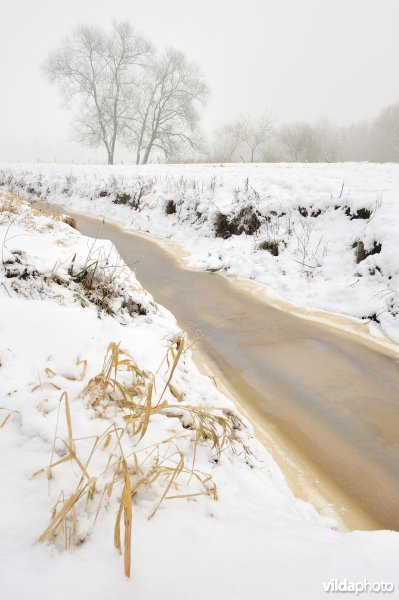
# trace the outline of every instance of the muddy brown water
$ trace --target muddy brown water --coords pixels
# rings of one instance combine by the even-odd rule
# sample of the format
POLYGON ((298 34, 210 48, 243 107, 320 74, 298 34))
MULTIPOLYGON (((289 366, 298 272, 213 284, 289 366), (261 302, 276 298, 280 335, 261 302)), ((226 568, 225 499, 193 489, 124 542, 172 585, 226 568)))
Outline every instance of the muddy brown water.
MULTIPOLYGON (((382 528, 399 530, 399 364, 387 351, 373 349, 357 340, 317 323, 305 320, 269 305, 219 274, 187 269, 170 253, 149 237, 129 232, 111 223, 101 225, 100 237, 112 240, 121 255, 156 301, 169 309, 192 338, 198 336, 197 345, 208 360, 209 370, 221 378, 258 429, 265 433, 264 440, 299 496, 312 501, 312 496, 301 479, 302 474, 327 503, 331 503, 350 528, 382 528)), ((77 219, 79 230, 85 235, 97 237, 100 220, 66 211, 77 219)), ((324 508, 320 499, 315 502, 320 511, 324 508)))

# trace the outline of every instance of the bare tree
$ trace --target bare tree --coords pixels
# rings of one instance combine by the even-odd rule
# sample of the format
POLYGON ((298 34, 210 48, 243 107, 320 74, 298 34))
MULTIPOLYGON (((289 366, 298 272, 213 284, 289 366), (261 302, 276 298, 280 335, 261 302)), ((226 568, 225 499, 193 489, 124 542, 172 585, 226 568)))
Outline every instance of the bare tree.
POLYGON ((214 134, 212 146, 209 155, 210 162, 220 162, 225 163, 232 162, 235 157, 239 143, 236 130, 233 125, 225 125, 216 130, 214 134))
POLYGON ((67 105, 76 111, 74 128, 77 140, 90 147, 104 145, 107 153, 108 164, 113 164, 116 142, 125 129, 133 95, 136 89, 140 70, 147 65, 153 49, 148 41, 133 30, 129 23, 114 23, 110 35, 95 27, 80 26, 73 32, 72 36, 66 39, 60 47, 50 53, 43 68, 50 81, 58 84, 67 105))
POLYGON ((235 123, 234 127, 237 139, 249 150, 250 162, 253 163, 255 158, 256 153, 262 149, 269 138, 272 128, 272 120, 269 114, 265 114, 259 118, 243 117, 235 123))
POLYGON ((146 71, 141 84, 140 93, 133 105, 133 109, 125 137, 126 145, 136 149, 136 164, 146 164, 153 150, 160 152, 167 161, 174 159, 183 151, 197 149, 199 145, 199 138, 197 128, 200 116, 199 110, 206 100, 208 90, 201 73, 195 64, 188 62, 184 54, 176 49, 168 48, 161 56, 153 61, 151 68, 146 71))
POLYGON ((305 123, 293 123, 293 124, 283 126, 280 133, 281 139, 286 148, 290 160, 294 162, 310 162, 318 160, 318 144, 315 132, 309 124, 305 123))

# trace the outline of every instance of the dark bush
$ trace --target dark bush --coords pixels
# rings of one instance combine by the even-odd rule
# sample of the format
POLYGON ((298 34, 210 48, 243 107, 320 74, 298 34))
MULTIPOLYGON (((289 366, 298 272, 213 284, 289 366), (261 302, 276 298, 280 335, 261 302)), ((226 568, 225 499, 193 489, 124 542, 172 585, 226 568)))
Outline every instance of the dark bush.
POLYGON ((365 319, 369 319, 367 320, 371 321, 375 322, 379 324, 380 322, 376 313, 373 313, 373 314, 366 316, 365 319))
POLYGON ((122 303, 122 308, 126 308, 128 312, 131 317, 135 315, 146 316, 147 314, 147 309, 140 303, 135 301, 131 298, 130 297, 122 303))
POLYGON ((305 207, 301 206, 297 208, 299 209, 298 210, 301 215, 301 216, 306 217, 308 216, 308 211, 305 207))
POLYGON ((34 188, 35 187, 29 186, 26 190, 30 195, 39 196, 39 192, 34 188))
POLYGON ((236 216, 229 219, 228 216, 220 212, 216 213, 214 225, 216 237, 222 237, 224 240, 232 236, 230 235, 240 235, 244 233, 248 235, 252 235, 257 232, 261 225, 261 222, 259 218, 260 214, 251 206, 247 206, 242 208, 236 216))
POLYGON ((106 190, 102 190, 99 192, 99 196, 100 198, 107 197, 110 195, 108 191, 106 190))
POLYGON ((351 208, 347 206, 345 208, 344 206, 346 216, 350 217, 351 220, 358 219, 364 219, 366 220, 370 218, 372 214, 372 210, 370 209, 364 208, 364 207, 359 209, 355 212, 352 212, 351 208))
POLYGON ((265 250, 269 252, 274 256, 278 256, 279 254, 279 245, 277 241, 269 240, 263 240, 257 247, 261 250, 265 250))
POLYGON ((171 215, 176 213, 176 204, 174 200, 171 199, 167 201, 165 207, 165 214, 167 215, 171 215))
POLYGON ((321 213, 322 211, 319 209, 313 210, 311 206, 309 209, 309 210, 305 207, 301 206, 297 208, 302 217, 307 217, 309 216, 314 218, 318 217, 321 213))
POLYGON ((220 237, 224 239, 228 239, 233 234, 230 230, 230 224, 227 216, 219 211, 215 216, 214 224, 215 232, 216 237, 220 237))
POLYGON ((130 205, 132 199, 130 195, 126 193, 118 193, 113 201, 114 204, 123 205, 130 205))
POLYGON ((259 213, 250 206, 248 206, 241 209, 237 216, 231 221, 231 225, 233 229, 232 233, 239 235, 243 233, 248 235, 252 235, 257 232, 261 225, 261 221, 259 219, 259 213))
POLYGON ((371 276, 375 276, 378 271, 378 273, 382 273, 382 272, 381 268, 377 265, 374 267, 369 269, 369 273, 371 276))
POLYGON ((359 263, 366 259, 367 257, 372 255, 379 254, 382 248, 382 244, 378 242, 374 241, 372 246, 370 250, 366 250, 365 246, 363 241, 357 240, 352 246, 355 250, 355 254, 356 262, 359 263))
POLYGON ((126 192, 118 192, 113 200, 112 200, 114 204, 126 205, 130 207, 135 210, 139 210, 142 197, 150 192, 151 188, 151 184, 138 184, 135 191, 130 194, 126 192))
POLYGON ((363 241, 358 241, 354 243, 352 247, 355 249, 355 255, 356 263, 359 263, 363 261, 367 256, 363 241))
POLYGON ((37 277, 39 274, 37 270, 31 265, 25 264, 26 256, 23 252, 16 250, 12 252, 12 258, 3 261, 4 274, 7 279, 11 279, 16 278, 21 280, 25 280, 37 277))
POLYGON ((374 240, 372 249, 369 251, 368 255, 373 255, 381 253, 382 248, 382 244, 378 242, 375 241, 374 240))
POLYGON ((364 208, 360 208, 356 213, 352 215, 351 219, 364 219, 366 220, 370 218, 372 214, 372 210, 364 208))

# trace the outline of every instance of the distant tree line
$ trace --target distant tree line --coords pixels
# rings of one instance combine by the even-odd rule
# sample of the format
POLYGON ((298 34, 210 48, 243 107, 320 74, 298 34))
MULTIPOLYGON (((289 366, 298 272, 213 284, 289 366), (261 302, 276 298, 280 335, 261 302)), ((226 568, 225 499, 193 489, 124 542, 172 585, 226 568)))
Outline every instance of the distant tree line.
POLYGON ((276 124, 268 112, 256 118, 244 116, 217 129, 211 139, 206 140, 200 133, 201 113, 208 95, 208 89, 200 69, 180 51, 170 47, 160 52, 141 34, 135 31, 128 22, 115 22, 109 30, 87 26, 80 26, 54 50, 50 52, 43 66, 44 71, 50 81, 58 86, 66 106, 73 113, 73 138, 89 148, 104 148, 108 164, 114 164, 116 147, 123 146, 128 150, 132 163, 143 164, 150 162, 329 162, 346 161, 399 162, 399 103, 386 107, 375 120, 359 122, 347 127, 340 127, 324 120, 317 123, 296 122, 288 124, 276 124))
POLYGON ((375 120, 361 121, 346 127, 339 127, 325 120, 312 124, 304 122, 296 122, 288 124, 273 124, 271 117, 267 114, 259 118, 242 117, 235 122, 221 127, 216 131, 210 143, 207 158, 208 162, 279 162, 283 161, 294 162, 330 162, 353 161, 388 162, 399 162, 399 103, 384 108, 375 120))

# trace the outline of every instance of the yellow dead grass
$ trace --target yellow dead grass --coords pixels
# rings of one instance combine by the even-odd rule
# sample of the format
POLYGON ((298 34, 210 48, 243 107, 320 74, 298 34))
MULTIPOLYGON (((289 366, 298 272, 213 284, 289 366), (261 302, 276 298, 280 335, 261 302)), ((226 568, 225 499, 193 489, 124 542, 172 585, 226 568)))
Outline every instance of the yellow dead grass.
MULTIPOLYGON (((152 519, 165 500, 192 498, 206 495, 217 501, 217 488, 212 476, 197 469, 195 464, 198 444, 208 444, 218 456, 227 448, 234 451, 238 442, 236 431, 241 425, 239 418, 226 409, 192 406, 181 402, 169 403, 167 396, 177 401, 182 396, 170 382, 184 353, 185 341, 182 335, 168 349, 163 362, 169 366, 161 394, 157 395, 155 375, 139 367, 135 361, 114 342, 109 345, 101 372, 89 380, 79 398, 87 403, 105 423, 103 433, 95 437, 90 451, 85 460, 77 455, 78 439, 74 438, 71 408, 68 395, 64 390, 61 394, 59 407, 64 411, 66 427, 65 454, 57 459, 55 450, 58 433, 56 429, 50 464, 36 471, 33 476, 46 474, 50 485, 54 470, 69 462, 75 464, 80 474, 75 490, 68 496, 61 494, 54 506, 49 524, 39 537, 39 541, 54 542, 63 535, 66 548, 83 541, 78 534, 78 518, 83 512, 93 517, 93 528, 98 519, 104 504, 108 504, 113 496, 119 497, 114 532, 114 545, 124 556, 124 574, 130 578, 133 516, 133 501, 143 489, 159 495, 154 508, 147 518, 152 519), (165 439, 143 446, 142 441, 150 429, 152 416, 158 413, 183 420, 184 413, 191 418, 191 425, 165 439), (178 444, 182 438, 189 441, 193 457, 187 465, 187 457, 178 444), (105 466, 95 472, 93 457, 98 453, 106 453, 105 466)), ((50 380, 57 375, 48 369, 46 375, 50 380)), ((80 361, 85 376, 88 361, 80 361)))

